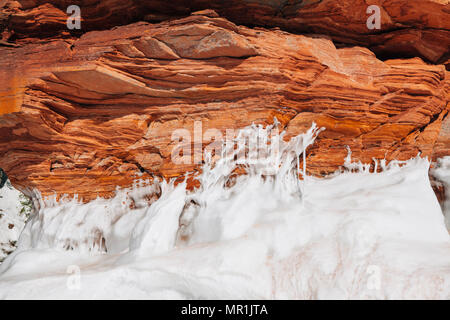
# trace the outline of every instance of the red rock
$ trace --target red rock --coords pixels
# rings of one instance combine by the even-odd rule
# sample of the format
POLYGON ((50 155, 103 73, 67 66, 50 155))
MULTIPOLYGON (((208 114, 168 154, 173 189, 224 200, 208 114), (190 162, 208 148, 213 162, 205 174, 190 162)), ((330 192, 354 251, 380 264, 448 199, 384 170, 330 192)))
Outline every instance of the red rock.
POLYGON ((176 143, 170 137, 175 130, 185 128, 194 135, 194 121, 201 121, 204 133, 208 128, 216 128, 224 132, 228 128, 237 129, 255 123, 269 124, 276 116, 290 136, 302 133, 314 122, 325 128, 314 145, 308 149, 307 166, 310 174, 323 175, 338 169, 347 154, 347 146, 351 147, 353 159, 369 163, 374 159, 407 159, 420 153, 425 156, 448 154, 446 129, 448 125, 449 74, 444 65, 429 65, 419 58, 379 61, 369 49, 358 47, 337 49, 330 39, 297 35, 278 30, 254 29, 236 25, 208 11, 177 20, 154 24, 142 22, 103 31, 88 32, 79 39, 53 39, 20 41, 20 47, 0 47, 0 167, 6 171, 14 185, 23 190, 37 189, 44 194, 77 194, 85 200, 112 195, 117 186, 128 187, 137 179, 154 176, 177 177, 198 167, 194 164, 174 164, 170 157, 176 143))
MULTIPOLYGON (((204 9, 214 9, 222 16, 237 24, 268 27, 278 27, 293 33, 312 33, 329 35, 337 43, 365 46, 383 57, 409 57, 418 56, 433 62, 443 62, 448 59, 450 39, 450 4, 448 0, 375 0, 371 1, 359 0, 310 0, 306 1, 274 0, 263 1, 259 0, 173 0, 169 2, 160 0, 144 1, 125 0, 121 1, 106 0, 102 1, 83 0, 75 2, 81 7, 82 30, 68 32, 66 25, 67 16, 66 11, 68 6, 74 3, 62 0, 43 1, 45 0, 23 1, 1 0, 0 5, 4 17, 0 16, 0 34, 4 23, 4 32, 14 39, 25 39, 31 37, 70 37, 70 33, 75 34, 94 30, 107 29, 117 26, 145 20, 155 22, 177 18, 204 9), (367 12, 369 5, 379 5, 381 14, 381 30, 368 30, 367 19, 371 16, 367 12)), ((216 12, 204 10, 201 14, 211 17, 218 17, 216 12)))

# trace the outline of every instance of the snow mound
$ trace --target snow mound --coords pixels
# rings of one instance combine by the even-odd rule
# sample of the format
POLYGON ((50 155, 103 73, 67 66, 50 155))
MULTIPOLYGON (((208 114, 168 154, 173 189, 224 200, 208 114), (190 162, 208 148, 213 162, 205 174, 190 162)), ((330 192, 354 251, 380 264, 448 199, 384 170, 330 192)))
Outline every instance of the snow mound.
POLYGON ((20 192, 12 187, 8 179, 2 188, 0 188, 0 263, 4 260, 8 254, 12 253, 16 249, 16 244, 23 229, 31 211, 31 203, 29 199, 20 192))
POLYGON ((0 298, 137 299, 414 299, 450 299, 450 237, 445 226, 444 217, 428 178, 429 161, 418 157, 405 162, 380 163, 382 171, 375 174, 360 164, 352 164, 349 159, 342 171, 324 179, 305 176, 301 181, 297 178, 301 171, 298 160, 319 131, 314 126, 310 131, 286 143, 280 140, 280 152, 271 166, 272 175, 262 174, 258 163, 247 166, 248 175, 232 176, 237 164, 229 161, 206 162, 200 177, 201 187, 193 192, 187 191, 185 182, 176 186, 171 182, 161 182, 148 187, 138 186, 129 190, 120 190, 113 199, 98 199, 84 205, 73 199, 57 202, 51 199, 41 200, 40 210, 27 225, 19 241, 19 247, 0 267, 0 298))

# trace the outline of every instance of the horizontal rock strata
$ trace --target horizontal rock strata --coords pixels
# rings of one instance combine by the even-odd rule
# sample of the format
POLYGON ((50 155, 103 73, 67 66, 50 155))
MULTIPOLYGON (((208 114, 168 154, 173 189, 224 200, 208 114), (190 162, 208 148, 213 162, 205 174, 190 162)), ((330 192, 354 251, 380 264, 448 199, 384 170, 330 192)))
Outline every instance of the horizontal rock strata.
MULTIPOLYGON (((0 46, 0 167, 6 171, 13 184, 24 191, 37 189, 44 195, 59 194, 78 195, 87 201, 99 196, 111 196, 117 186, 128 187, 136 180, 159 176, 167 178, 176 177, 199 168, 194 164, 174 164, 170 157, 175 144, 171 134, 178 129, 186 129, 194 136, 194 121, 201 121, 203 132, 214 127, 224 133, 226 129, 238 129, 254 123, 271 124, 276 117, 289 137, 304 132, 314 122, 327 129, 321 132, 315 144, 307 150, 307 166, 309 174, 321 176, 337 170, 347 155, 347 145, 351 150, 353 160, 369 163, 374 159, 405 160, 418 155, 433 157, 449 154, 449 74, 444 65, 432 65, 418 58, 381 61, 369 49, 361 47, 338 48, 326 37, 296 35, 285 31, 239 26, 210 10, 183 18, 155 24, 140 22, 107 30, 87 32, 79 38, 48 38, 25 42, 17 46, 0 46)), ((31 6, 26 12, 40 8, 31 6)))
POLYGON ((34 37, 66 37, 88 31, 106 29, 139 21, 159 22, 186 16, 195 11, 206 9, 214 9, 222 16, 237 24, 266 27, 278 27, 292 33, 311 33, 328 35, 336 42, 348 45, 358 45, 368 47, 374 52, 382 56, 395 57, 409 57, 418 56, 433 62, 443 63, 449 59, 450 19, 450 0, 444 0, 264 0, 174 0, 170 1, 154 0, 150 1, 132 0, 104 0, 100 1, 84 0, 79 1, 57 0, 46 1, 42 0, 0 0, 0 31, 4 38, 12 41, 34 37), (66 26, 67 8, 75 3, 81 8, 82 30, 69 31, 66 26), (370 5, 376 5, 380 7, 381 21, 380 29, 368 30, 366 23, 370 15, 367 10, 370 5))

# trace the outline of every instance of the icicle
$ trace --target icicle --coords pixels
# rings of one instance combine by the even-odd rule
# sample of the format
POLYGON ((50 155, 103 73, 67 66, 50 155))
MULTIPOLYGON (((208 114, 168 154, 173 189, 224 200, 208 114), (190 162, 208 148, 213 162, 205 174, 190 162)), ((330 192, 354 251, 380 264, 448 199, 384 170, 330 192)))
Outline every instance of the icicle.
POLYGON ((307 147, 305 143, 304 142, 304 138, 302 138, 303 140, 303 160, 303 188, 302 201, 302 205, 304 205, 304 201, 306 185, 307 176, 306 175, 306 147, 307 147))
POLYGON ((300 167, 300 156, 299 154, 296 158, 297 162, 297 174, 296 176, 297 184, 300 194, 300 196, 303 202, 303 192, 302 185, 300 181, 300 177, 299 177, 301 172, 300 167))

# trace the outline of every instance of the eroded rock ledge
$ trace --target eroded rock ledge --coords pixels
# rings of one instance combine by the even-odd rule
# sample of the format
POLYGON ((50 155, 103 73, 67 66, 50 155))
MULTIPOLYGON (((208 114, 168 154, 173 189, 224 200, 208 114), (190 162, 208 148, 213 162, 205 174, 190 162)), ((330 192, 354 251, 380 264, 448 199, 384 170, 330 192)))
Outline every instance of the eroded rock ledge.
POLYGON ((430 157, 450 154, 449 111, 449 74, 444 65, 429 65, 419 58, 379 61, 369 49, 358 47, 337 49, 331 40, 318 36, 312 37, 292 34, 282 31, 238 26, 210 10, 181 19, 154 24, 142 22, 103 31, 88 32, 79 38, 48 39, 25 43, 18 47, 0 47, 0 111, 0 167, 6 171, 14 185, 25 191, 35 188, 44 194, 77 194, 86 200, 100 196, 111 196, 117 186, 129 187, 136 178, 148 178, 152 175, 174 177, 196 169, 196 165, 175 165, 171 160, 173 130, 184 128, 193 131, 194 121, 202 121, 203 129, 214 128, 224 131, 228 128, 240 128, 254 123, 269 124, 276 117, 290 137, 306 130, 313 121, 326 129, 308 151, 307 161, 309 174, 322 175, 335 171, 343 162, 349 145, 353 159, 368 163, 375 159, 408 159, 419 154, 430 157))
POLYGON ((450 34, 450 0, 444 0, 271 0, 174 0, 170 1, 156 0, 149 1, 133 0, 104 0, 100 1, 84 0, 79 1, 59 0, 46 1, 42 0, 0 0, 0 32, 5 40, 27 40, 28 38, 67 37, 89 31, 106 29, 139 21, 159 22, 186 16, 195 11, 206 9, 214 9, 222 16, 237 24, 250 26, 277 27, 292 33, 311 33, 328 35, 336 42, 348 45, 366 46, 381 57, 421 57, 435 63, 448 63, 450 34), (70 33, 66 27, 67 16, 66 11, 67 7, 73 4, 79 5, 82 11, 82 30, 70 33), (365 26, 368 15, 366 11, 369 5, 378 5, 381 9, 382 20, 381 29, 371 31, 365 26))

